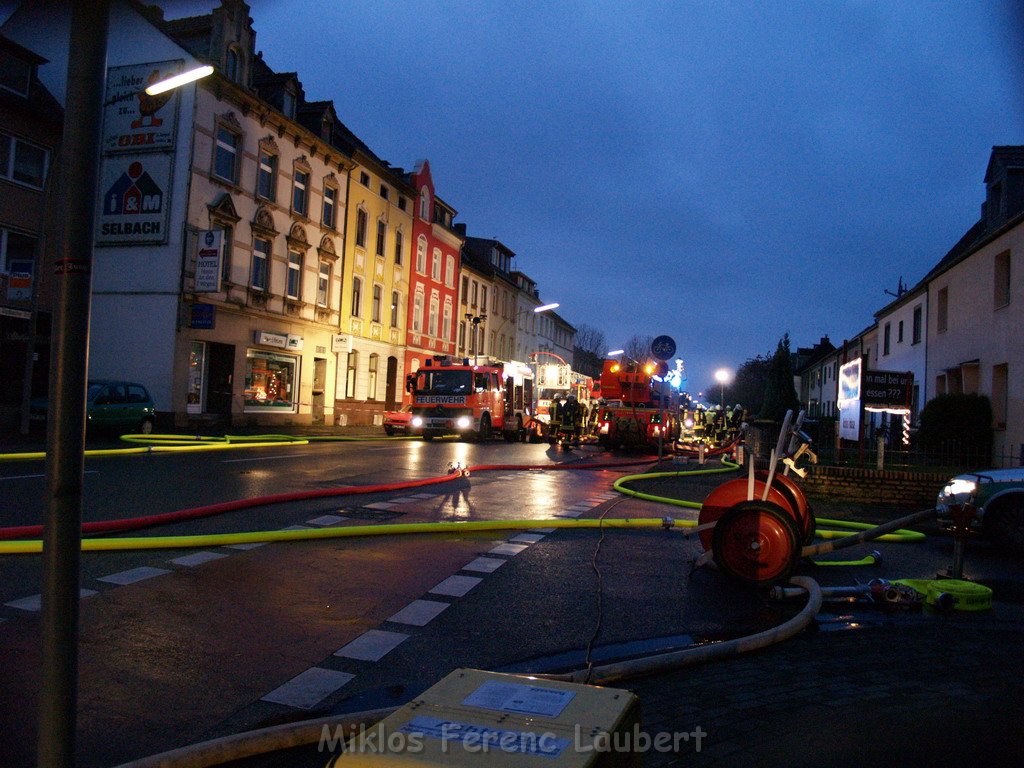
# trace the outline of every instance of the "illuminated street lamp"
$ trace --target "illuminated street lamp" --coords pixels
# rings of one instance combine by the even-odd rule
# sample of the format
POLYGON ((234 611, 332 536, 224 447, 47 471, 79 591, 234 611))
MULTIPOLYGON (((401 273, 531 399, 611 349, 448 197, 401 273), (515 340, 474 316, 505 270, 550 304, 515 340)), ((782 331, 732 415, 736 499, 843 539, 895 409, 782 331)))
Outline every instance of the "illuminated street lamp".
POLYGON ((723 368, 717 370, 715 373, 715 379, 720 384, 721 398, 721 406, 724 411, 724 385, 729 382, 731 378, 731 372, 727 369, 723 368))
POLYGON ((471 350, 474 360, 476 365, 479 352, 477 345, 477 336, 480 323, 486 320, 487 316, 485 313, 477 315, 470 313, 465 313, 466 320, 472 324, 471 350))

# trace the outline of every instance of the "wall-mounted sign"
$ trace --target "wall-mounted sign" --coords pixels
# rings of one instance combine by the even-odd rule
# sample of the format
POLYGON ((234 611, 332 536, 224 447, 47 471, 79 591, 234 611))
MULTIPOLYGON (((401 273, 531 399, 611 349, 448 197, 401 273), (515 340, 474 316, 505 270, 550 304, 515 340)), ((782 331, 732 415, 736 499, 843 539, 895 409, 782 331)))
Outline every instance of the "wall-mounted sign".
POLYGON ((171 175, 173 155, 150 154, 142 156, 114 156, 104 158, 100 186, 101 198, 98 210, 97 245, 125 245, 162 244, 167 241, 170 202, 171 175))
POLYGON ((34 264, 33 260, 23 259, 9 259, 8 264, 9 276, 8 276, 6 296, 8 300, 17 301, 32 301, 32 291, 34 264))
POLYGON ((254 344, 275 347, 283 349, 287 347, 288 341, 288 336, 284 334, 279 334, 261 331, 254 331, 254 344))
POLYGON ((223 238, 223 232, 219 230, 204 230, 199 232, 194 281, 194 291, 198 293, 219 292, 222 272, 221 265, 223 238))
POLYGON ((101 145, 103 154, 130 152, 174 150, 175 144, 178 106, 181 98, 180 89, 175 88, 152 97, 144 92, 148 85, 179 73, 183 70, 184 60, 175 60, 109 68, 104 101, 104 124, 101 145))
POLYGON ((288 333, 286 343, 286 348, 295 351, 300 351, 303 349, 304 339, 300 336, 288 333))
POLYGON ((909 407, 911 398, 914 376, 911 372, 871 371, 865 371, 862 384, 862 401, 865 406, 880 407, 898 409, 909 407))
POLYGON ((346 334, 332 334, 332 352, 337 353, 347 353, 352 351, 352 339, 350 335, 346 334))
POLYGON ((194 329, 211 330, 215 327, 216 306, 207 304, 194 304, 191 306, 190 321, 190 328, 194 329))

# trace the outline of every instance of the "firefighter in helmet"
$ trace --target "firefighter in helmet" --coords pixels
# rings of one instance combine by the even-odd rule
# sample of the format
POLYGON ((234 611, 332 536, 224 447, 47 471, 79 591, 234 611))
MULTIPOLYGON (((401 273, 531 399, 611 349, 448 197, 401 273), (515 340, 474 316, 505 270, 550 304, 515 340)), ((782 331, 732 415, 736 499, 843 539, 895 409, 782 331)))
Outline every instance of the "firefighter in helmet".
POLYGON ((570 393, 560 411, 561 415, 563 432, 571 435, 573 440, 577 441, 579 437, 580 423, 582 414, 581 407, 574 393, 570 393))

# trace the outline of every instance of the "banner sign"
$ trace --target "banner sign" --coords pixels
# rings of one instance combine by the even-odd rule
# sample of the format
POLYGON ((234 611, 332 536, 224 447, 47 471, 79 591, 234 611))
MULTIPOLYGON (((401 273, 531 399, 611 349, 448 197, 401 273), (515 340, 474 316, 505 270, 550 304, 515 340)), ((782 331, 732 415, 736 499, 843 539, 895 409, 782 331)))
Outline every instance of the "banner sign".
POLYGON ((101 200, 98 208, 97 245, 128 245, 161 244, 167 243, 170 202, 170 190, 173 154, 151 154, 142 156, 117 156, 104 158, 100 183, 101 200))
POLYGON ((841 366, 839 372, 837 400, 840 413, 840 423, 839 434, 842 439, 860 440, 861 381, 861 359, 858 358, 841 366))
POLYGON ((913 372, 869 371, 865 371, 863 378, 862 391, 862 401, 865 406, 899 409, 909 407, 914 378, 913 372))
POLYGON ((108 68, 104 105, 104 120, 101 144, 103 154, 150 151, 169 151, 175 148, 178 105, 181 98, 180 89, 175 88, 154 96, 145 93, 145 88, 151 84, 182 72, 184 60, 176 60, 108 68))
POLYGON ((194 281, 194 291, 200 293, 219 292, 221 279, 221 264, 223 240, 223 232, 219 230, 205 230, 199 232, 194 281))

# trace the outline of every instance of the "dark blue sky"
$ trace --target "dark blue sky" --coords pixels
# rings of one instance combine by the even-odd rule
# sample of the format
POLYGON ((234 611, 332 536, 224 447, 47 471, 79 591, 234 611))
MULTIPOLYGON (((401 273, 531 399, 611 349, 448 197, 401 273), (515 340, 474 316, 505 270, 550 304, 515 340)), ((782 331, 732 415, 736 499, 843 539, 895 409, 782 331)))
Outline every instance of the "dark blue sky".
MULTIPOLYGON (((912 286, 978 218, 986 163, 992 145, 1024 143, 1024 93, 1019 2, 897 2, 455 2, 250 0, 259 49, 275 71, 298 71, 308 99, 334 99, 339 117, 383 158, 403 168, 429 157, 438 189, 475 236, 497 238, 517 253, 516 266, 538 281, 544 301, 559 301, 566 320, 598 326, 614 348, 634 334, 673 335, 694 389, 708 386, 714 370, 772 350, 786 330, 796 346, 813 344, 824 333, 837 342, 866 328, 901 276, 912 286)), ((169 17, 208 11, 218 0, 163 1, 169 17)))

